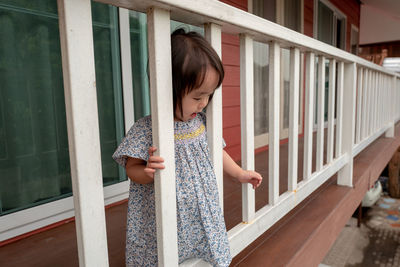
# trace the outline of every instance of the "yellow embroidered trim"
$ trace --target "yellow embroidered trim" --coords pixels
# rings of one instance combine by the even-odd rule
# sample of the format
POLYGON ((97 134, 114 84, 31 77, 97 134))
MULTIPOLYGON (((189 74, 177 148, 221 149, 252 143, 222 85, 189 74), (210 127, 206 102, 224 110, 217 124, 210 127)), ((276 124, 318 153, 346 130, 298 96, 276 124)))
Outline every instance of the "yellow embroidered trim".
POLYGON ((194 138, 198 136, 204 132, 205 131, 205 127, 203 124, 195 131, 190 133, 184 134, 175 134, 174 136, 175 140, 182 140, 194 138))

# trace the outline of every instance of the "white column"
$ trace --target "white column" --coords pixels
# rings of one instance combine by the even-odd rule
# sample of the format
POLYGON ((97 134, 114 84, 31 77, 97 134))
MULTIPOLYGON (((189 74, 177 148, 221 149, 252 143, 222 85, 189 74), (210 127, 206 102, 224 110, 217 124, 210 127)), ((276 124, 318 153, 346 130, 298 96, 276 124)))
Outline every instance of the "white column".
POLYGON ((344 76, 344 63, 339 61, 338 65, 337 90, 337 98, 336 115, 337 113, 336 120, 336 137, 335 150, 335 154, 336 158, 342 155, 342 136, 343 106, 344 76))
POLYGON ((334 137, 334 119, 335 103, 335 99, 336 77, 336 63, 335 59, 330 59, 329 68, 329 86, 328 109, 328 120, 327 143, 327 164, 331 163, 333 159, 334 137))
POLYGON ((91 7, 91 2, 87 0, 58 0, 58 8, 64 87, 71 172, 75 213, 79 261, 79 266, 108 266, 108 256, 104 204, 99 131, 96 86, 94 58, 91 7))
POLYGON ((362 116, 361 111, 362 113, 362 101, 364 93, 363 90, 363 70, 361 67, 357 69, 357 103, 356 122, 356 139, 355 143, 359 143, 361 139, 361 132, 362 116))
POLYGON ((323 165, 324 149, 324 123, 325 101, 325 57, 319 55, 318 60, 318 102, 317 109, 318 107, 317 114, 317 134, 316 163, 316 171, 320 171, 323 165))
MULTIPOLYGON (((210 150, 216 176, 217 180, 220 202, 221 209, 223 210, 223 182, 222 147, 222 130, 223 132, 222 123, 222 85, 219 88, 215 90, 212 100, 208 105, 207 110, 207 130, 208 142, 210 150)), ((218 25, 210 23, 212 24, 205 24, 205 37, 220 57, 221 57, 221 27, 218 25)))
POLYGON ((163 157, 166 168, 162 170, 156 171, 154 179, 156 212, 157 234, 158 260, 159 266, 178 266, 178 259, 176 209, 175 159, 174 138, 174 124, 172 82, 171 51, 170 30, 170 15, 169 11, 157 8, 150 8, 147 14, 149 58, 150 82, 153 146, 157 147, 156 155, 163 157))
POLYGON ((306 57, 306 80, 305 84, 306 88, 305 93, 305 111, 304 134, 304 155, 303 180, 307 179, 311 176, 312 168, 312 146, 313 124, 314 101, 315 65, 315 55, 311 52, 307 52, 306 57))
POLYGON ((289 113, 289 147, 288 170, 288 191, 292 191, 296 190, 297 186, 297 181, 298 175, 297 171, 298 167, 298 129, 299 107, 299 101, 300 61, 300 53, 298 48, 291 48, 290 53, 290 86, 289 113))
POLYGON ((366 135, 367 117, 368 112, 367 101, 369 93, 368 88, 368 69, 363 68, 363 78, 362 76, 363 82, 362 81, 363 91, 362 99, 361 116, 361 141, 365 139, 366 135))
POLYGON ((357 73, 356 67, 356 63, 346 63, 344 66, 344 80, 343 103, 343 114, 347 114, 343 117, 342 142, 341 146, 342 148, 342 152, 348 154, 348 162, 338 173, 338 184, 353 187, 353 157, 352 153, 353 149, 355 132, 355 121, 356 87, 356 77, 357 73))
POLYGON ((369 136, 372 134, 372 130, 373 112, 373 96, 374 98, 373 90, 374 86, 373 85, 373 80, 374 74, 373 70, 370 69, 368 72, 369 76, 368 85, 368 97, 369 101, 368 102, 368 118, 367 123, 368 127, 367 128, 368 132, 367 136, 369 136))
POLYGON ((397 78, 396 76, 392 76, 388 82, 388 89, 390 93, 389 97, 389 101, 387 104, 389 105, 388 110, 389 113, 388 118, 390 124, 390 128, 386 131, 385 136, 386 137, 394 137, 395 131, 395 121, 396 117, 395 113, 395 107, 399 105, 396 98, 395 97, 396 93, 395 95, 396 90, 399 90, 396 87, 396 82, 397 78))
MULTIPOLYGON (((249 170, 254 170, 255 166, 254 161, 254 92, 253 51, 253 41, 251 37, 247 35, 240 35, 240 98, 241 120, 241 156, 242 168, 249 170)), ((242 184, 242 220, 245 222, 249 222, 254 219, 255 209, 255 195, 251 184, 242 184)))
POLYGON ((280 144, 279 133, 280 123, 279 125, 280 111, 279 106, 280 102, 280 48, 279 44, 275 42, 271 42, 269 46, 269 169, 269 204, 274 206, 277 202, 279 197, 279 146, 280 144))

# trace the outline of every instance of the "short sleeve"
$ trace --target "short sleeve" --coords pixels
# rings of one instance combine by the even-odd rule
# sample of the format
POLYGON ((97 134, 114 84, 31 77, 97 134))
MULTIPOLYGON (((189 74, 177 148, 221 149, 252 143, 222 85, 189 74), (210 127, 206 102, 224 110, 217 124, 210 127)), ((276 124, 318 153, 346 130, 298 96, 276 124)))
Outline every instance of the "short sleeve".
POLYGON ((129 157, 141 159, 147 161, 149 156, 148 154, 148 150, 152 145, 152 137, 151 120, 150 116, 148 116, 138 120, 131 128, 118 147, 112 156, 115 161, 122 166, 125 167, 128 156, 129 157))
MULTIPOLYGON (((204 124, 207 129, 206 117, 206 114, 202 112, 200 113, 199 114, 200 118, 204 124)), ((222 138, 222 148, 225 148, 226 146, 226 144, 224 138, 222 138)))

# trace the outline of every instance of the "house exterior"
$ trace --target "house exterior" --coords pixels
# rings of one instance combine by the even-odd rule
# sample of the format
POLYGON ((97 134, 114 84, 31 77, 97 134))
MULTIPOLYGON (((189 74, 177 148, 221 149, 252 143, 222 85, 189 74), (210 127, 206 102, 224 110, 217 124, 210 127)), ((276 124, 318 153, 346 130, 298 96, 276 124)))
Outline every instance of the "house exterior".
MULTIPOLYGON (((157 37, 167 31, 180 26, 182 22, 160 23, 170 21, 163 9, 171 10, 172 18, 182 19, 193 26, 187 26, 204 34, 221 54, 226 72, 220 95, 213 102, 209 116, 213 124, 208 136, 217 143, 223 135, 228 153, 249 167, 254 169, 254 153, 269 152, 269 207, 260 213, 253 208, 244 208, 243 222, 258 221, 256 226, 238 226, 231 233, 235 256, 261 233, 254 233, 254 227, 267 229, 289 211, 292 204, 284 204, 282 211, 274 207, 283 201, 277 183, 272 182, 279 178, 274 159, 279 157, 279 145, 286 143, 293 149, 293 141, 300 137, 304 138, 304 163, 303 175, 305 192, 297 194, 296 205, 334 173, 339 173, 338 184, 352 187, 352 156, 359 153, 383 133, 393 137, 399 111, 391 104, 398 99, 399 77, 344 52, 358 53, 360 26, 360 1, 327 0, 277 1, 242 0, 224 1, 229 7, 215 1, 204 1, 205 5, 215 6, 219 9, 206 15, 206 7, 196 10, 186 1, 154 1, 150 3, 115 1, 103 1, 117 6, 96 2, 82 4, 77 1, 36 1, 0 1, 0 73, 1 85, 0 158, 0 244, 4 245, 24 237, 60 224, 76 215, 79 227, 80 260, 87 253, 89 261, 94 258, 86 248, 89 241, 85 240, 84 233, 93 234, 90 229, 93 224, 104 230, 101 220, 104 215, 99 207, 94 208, 87 205, 101 199, 107 205, 118 203, 127 199, 128 184, 124 170, 111 160, 111 154, 135 120, 150 113, 157 118, 156 110, 167 110, 152 86, 148 80, 148 71, 168 82, 168 75, 158 72, 155 57, 159 56, 157 37), (254 82, 254 102, 240 102, 247 97, 244 82, 254 82), (330 141, 335 130, 335 155, 333 155, 333 142, 327 141, 328 159, 323 161, 325 127, 330 141), (368 88, 369 81, 387 87, 387 92, 379 93, 376 87, 368 88), (317 153, 312 155, 312 132, 317 134, 317 153), (362 115, 368 104, 376 108, 376 114, 362 115), (352 90, 364 83, 366 98, 352 90), (329 47, 295 33, 297 32, 322 41, 334 47, 329 47), (95 89, 84 95, 76 94, 85 87, 95 89), (257 17, 281 24, 293 32, 265 21, 257 17), (291 99, 293 82, 297 91, 297 98, 291 99), (208 19, 210 24, 203 29, 199 21, 208 19), (317 162, 315 171, 310 165, 314 156, 317 162), (250 16, 229 6, 258 15, 250 16), (78 16, 73 10, 88 14, 93 16, 78 16), (249 239, 241 240, 247 231, 251 232, 249 239), (84 194, 87 188, 93 188, 93 194, 84 194), (337 95, 336 103, 340 103, 335 114, 335 91, 337 95), (149 6, 154 5, 154 10, 143 13, 149 6), (94 213, 91 219, 86 212, 93 209, 94 213), (268 215, 277 219, 272 222, 267 220, 268 215), (364 124, 371 118, 375 118, 374 123, 364 124), (82 47, 68 40, 78 40, 82 47), (78 25, 94 25, 82 29, 78 25), (98 177, 103 177, 101 187, 98 177), (234 14, 233 19, 224 15, 234 14), (243 69, 254 71, 243 73, 243 69)), ((288 193, 297 193, 297 165, 290 165, 288 193)), ((165 249, 163 264, 174 263, 173 247, 165 249)), ((250 207, 254 197, 249 189, 245 189, 243 207, 250 207)), ((171 151, 166 138, 159 135, 160 150, 171 151)), ((175 188, 161 177, 155 188, 175 188)), ((98 235, 98 240, 99 250, 104 250, 105 235, 98 235)), ((219 184, 222 189, 222 168, 216 167, 219 184)), ((218 154, 211 143, 213 159, 218 166, 218 154)), ((157 129, 171 130, 159 119, 157 129)), ((163 239, 174 240, 174 231, 170 231, 163 239)), ((167 221, 160 231, 164 234, 171 223, 167 221)), ((294 196, 287 194, 288 203, 294 196)), ((166 178, 174 173, 164 173, 166 178)))

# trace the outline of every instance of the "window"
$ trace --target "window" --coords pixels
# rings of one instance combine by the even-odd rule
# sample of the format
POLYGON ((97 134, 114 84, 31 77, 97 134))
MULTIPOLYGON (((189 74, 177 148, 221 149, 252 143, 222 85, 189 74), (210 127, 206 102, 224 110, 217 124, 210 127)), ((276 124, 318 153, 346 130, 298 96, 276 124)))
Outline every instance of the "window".
POLYGON ((326 0, 316 0, 315 3, 315 8, 316 12, 314 12, 315 17, 313 21, 317 22, 313 24, 317 34, 314 33, 318 40, 326 43, 341 49, 345 49, 346 44, 345 40, 346 32, 346 16, 335 7, 326 0))
MULTIPOLYGON (((255 97, 254 102, 254 121, 255 143, 256 148, 264 146, 268 144, 268 125, 269 121, 268 114, 268 97, 269 75, 269 48, 268 44, 257 42, 254 41, 254 93, 255 97)), ((291 29, 302 32, 302 1, 287 0, 283 1, 279 1, 271 0, 267 1, 257 0, 252 0, 251 5, 253 13, 268 20, 281 24, 291 29)), ((286 49, 281 49, 281 85, 280 122, 280 139, 288 138, 289 116, 289 81, 290 51, 286 49)), ((300 110, 299 117, 302 118, 300 110)))
MULTIPOLYGON (((72 192, 66 121, 57 7, 57 1, 0 0, 0 79, 2 83, 0 90, 0 216, 45 203, 70 196, 72 192)), ((109 185, 126 179, 124 174, 111 159, 111 155, 124 134, 121 87, 118 16, 116 7, 92 2, 94 46, 102 163, 104 185, 109 185)))

